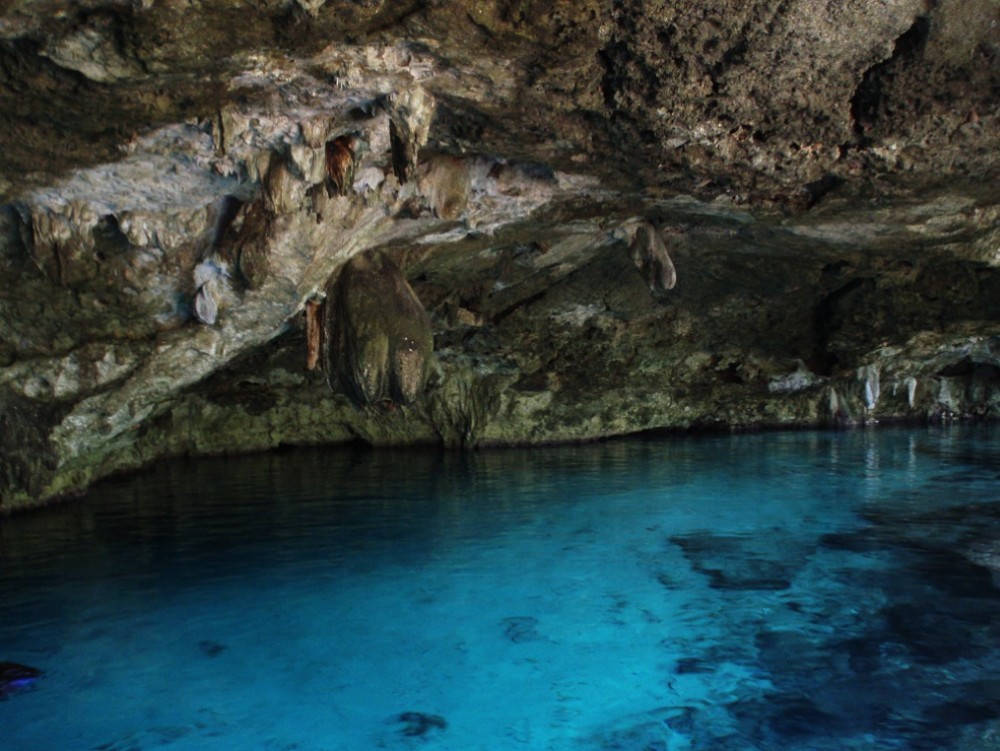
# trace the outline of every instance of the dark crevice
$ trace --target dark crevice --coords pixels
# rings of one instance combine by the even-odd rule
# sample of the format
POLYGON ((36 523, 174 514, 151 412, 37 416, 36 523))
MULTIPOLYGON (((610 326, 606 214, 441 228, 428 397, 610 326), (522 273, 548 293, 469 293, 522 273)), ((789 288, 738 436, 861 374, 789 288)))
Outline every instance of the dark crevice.
POLYGON ((515 302, 503 308, 489 316, 491 323, 495 325, 501 322, 506 318, 519 310, 527 307, 546 296, 548 289, 543 289, 542 291, 534 293, 524 298, 519 299, 515 302))
POLYGON ((469 143, 477 143, 486 140, 488 132, 492 137, 503 138, 512 136, 506 128, 507 123, 497 121, 485 112, 472 101, 448 94, 442 93, 436 99, 435 123, 441 125, 442 131, 446 131, 450 141, 465 141, 469 143))
POLYGON ((598 58, 604 70, 604 74, 601 80, 601 89, 605 105, 609 110, 614 111, 618 109, 616 102, 616 92, 621 89, 625 82, 625 77, 621 72, 622 62, 627 55, 627 45, 620 42, 614 42, 598 52, 598 58))
POLYGON ((113 51, 124 60, 135 64, 144 75, 149 73, 148 67, 139 52, 139 41, 140 35, 135 28, 135 20, 133 12, 127 8, 109 9, 102 8, 84 13, 80 19, 80 24, 111 40, 113 51))
POLYGON ((37 495, 42 492, 46 478, 54 471, 58 464, 55 452, 47 437, 52 427, 59 424, 70 410, 70 406, 64 403, 48 403, 20 396, 6 390, 0 390, 0 455, 5 459, 0 464, 0 500, 6 495, 18 492, 37 495))
POLYGON ((387 4, 386 9, 380 10, 372 20, 371 24, 364 32, 369 35, 375 35, 390 29, 394 26, 404 25, 431 8, 433 4, 425 0, 417 0, 407 5, 393 4, 387 4))
POLYGON ((749 47, 746 37, 744 36, 739 39, 736 43, 725 51, 722 56, 720 61, 715 64, 712 69, 712 76, 715 80, 727 68, 740 64, 744 59, 749 47))
POLYGON ((484 38, 490 41, 495 41, 496 37, 492 30, 487 26, 477 20, 472 14, 473 13, 465 12, 466 20, 478 31, 482 34, 484 38))
POLYGON ((832 191, 844 184, 844 178, 828 173, 819 179, 809 183, 804 186, 807 195, 806 208, 812 208, 832 191))
POLYGON ((746 381, 743 375, 740 371, 740 366, 736 363, 732 363, 722 370, 718 371, 719 380, 725 383, 734 384, 744 384, 746 381))
POLYGON ((974 367, 973 363, 969 357, 965 357, 941 369, 937 373, 938 376, 952 377, 957 376, 966 376, 971 375, 974 367))
POLYGON ((864 286, 874 284, 870 278, 854 278, 829 294, 818 303, 814 311, 813 322, 815 341, 813 353, 808 363, 811 370, 819 375, 830 376, 840 361, 836 353, 829 351, 829 341, 841 326, 840 313, 844 306, 844 301, 864 286))
POLYGON ((876 124, 884 107, 888 86, 894 77, 897 66, 905 63, 922 52, 930 33, 930 19, 926 16, 918 16, 908 30, 897 38, 893 51, 889 58, 869 68, 864 74, 852 97, 850 105, 852 120, 856 134, 861 137, 866 137, 868 133, 876 124))
POLYGON ((15 259, 22 260, 30 258, 30 252, 34 245, 32 225, 30 219, 30 212, 26 206, 22 204, 9 203, 0 206, 0 226, 6 227, 7 233, 6 241, 0 245, 0 249, 5 250, 5 257, 0 255, 0 261, 15 259))
POLYGON ((969 357, 965 357, 939 370, 936 375, 944 377, 977 377, 983 380, 995 380, 1000 381, 1000 368, 988 363, 976 362, 969 357))
POLYGON ((213 234, 212 248, 218 248, 223 245, 233 221, 237 215, 244 202, 230 194, 226 194, 219 202, 219 212, 217 216, 213 234))
POLYGON ((92 231, 95 255, 99 261, 104 261, 124 253, 131 247, 127 238, 121 230, 117 219, 112 213, 102 217, 92 231))

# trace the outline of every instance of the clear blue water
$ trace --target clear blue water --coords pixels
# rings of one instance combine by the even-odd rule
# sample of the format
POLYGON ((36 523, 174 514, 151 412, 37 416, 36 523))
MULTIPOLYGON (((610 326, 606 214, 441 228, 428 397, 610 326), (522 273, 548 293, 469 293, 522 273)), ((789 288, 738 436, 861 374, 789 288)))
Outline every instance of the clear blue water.
POLYGON ((80 501, 0 521, 0 659, 41 668, 44 676, 0 701, 0 748, 9 751, 245 749, 487 751, 546 749, 674 751, 901 749, 1000 750, 1000 588, 1000 463, 1000 427, 630 439, 586 446, 470 453, 314 450, 238 458, 172 462, 140 475, 103 483, 80 501))

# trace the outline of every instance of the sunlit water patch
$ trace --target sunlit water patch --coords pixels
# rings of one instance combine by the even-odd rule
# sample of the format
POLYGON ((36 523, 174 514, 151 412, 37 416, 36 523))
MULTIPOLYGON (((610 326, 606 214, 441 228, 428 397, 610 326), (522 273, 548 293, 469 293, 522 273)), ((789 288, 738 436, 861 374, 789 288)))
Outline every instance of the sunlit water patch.
POLYGON ((103 483, 81 501, 0 521, 0 660, 45 671, 0 686, 0 747, 9 751, 190 749, 502 751, 508 749, 687 751, 871 749, 997 751, 1000 743, 1000 428, 979 427, 948 430, 806 433, 618 441, 579 447, 467 453, 312 450, 242 458, 173 462, 140 476, 103 483))

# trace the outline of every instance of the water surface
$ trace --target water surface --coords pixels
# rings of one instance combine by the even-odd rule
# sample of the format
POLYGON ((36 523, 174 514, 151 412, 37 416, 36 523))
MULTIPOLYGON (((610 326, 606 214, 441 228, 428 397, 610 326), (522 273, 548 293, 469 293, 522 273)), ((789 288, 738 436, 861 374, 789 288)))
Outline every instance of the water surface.
POLYGON ((1000 560, 1000 428, 975 427, 625 440, 585 446, 456 454, 338 449, 167 463, 148 473, 102 483, 81 501, 0 521, 0 658, 41 668, 45 675, 0 703, 0 747, 9 751, 247 749, 318 751, 373 749, 477 750, 544 749, 675 751, 899 749, 1000 749, 1000 590, 996 585, 1000 560))

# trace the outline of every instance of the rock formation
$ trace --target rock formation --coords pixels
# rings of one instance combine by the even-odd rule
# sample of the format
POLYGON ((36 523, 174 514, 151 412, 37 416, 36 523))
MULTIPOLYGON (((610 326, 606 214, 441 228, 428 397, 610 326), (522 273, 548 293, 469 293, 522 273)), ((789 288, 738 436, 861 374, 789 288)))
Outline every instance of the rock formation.
POLYGON ((7 661, 0 661, 0 700, 5 699, 8 694, 31 685, 42 675, 42 671, 35 668, 7 661))
POLYGON ((646 281, 651 293, 661 294, 675 287, 677 280, 676 270, 659 231, 647 222, 641 222, 632 229, 629 256, 646 281))
POLYGON ((327 142, 325 147, 327 175, 329 182, 330 193, 336 195, 347 195, 354 185, 354 177, 357 145, 357 139, 350 135, 344 135, 327 142))
POLYGON ((337 279, 328 285, 323 338, 324 365, 331 388, 335 391, 344 391, 357 406, 384 405, 391 407, 412 404, 423 392, 433 347, 433 336, 428 315, 400 270, 391 259, 377 252, 355 256, 345 264, 337 279))
POLYGON ((473 445, 587 439, 646 429, 858 424, 896 419, 944 420, 1000 414, 1000 63, 996 0, 900 0, 828 4, 798 0, 633 0, 555 4, 511 0, 418 2, 314 0, 148 2, 25 0, 0 9, 0 512, 84 489, 95 478, 170 456, 344 441, 473 445), (325 294, 326 374, 306 369, 308 350, 316 351, 317 310, 302 314, 325 294), (356 409, 357 402, 411 402, 405 410, 356 409))

